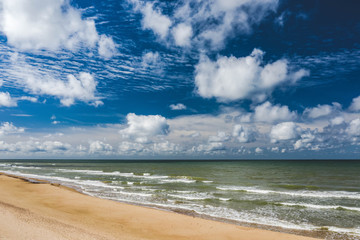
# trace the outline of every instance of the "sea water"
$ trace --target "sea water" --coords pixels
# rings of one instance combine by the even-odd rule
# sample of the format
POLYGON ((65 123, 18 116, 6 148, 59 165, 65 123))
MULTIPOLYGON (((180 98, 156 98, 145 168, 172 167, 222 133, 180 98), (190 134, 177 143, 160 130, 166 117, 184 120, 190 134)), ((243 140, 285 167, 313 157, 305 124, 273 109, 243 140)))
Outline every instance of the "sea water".
POLYGON ((231 222, 237 224, 274 230, 322 237, 328 239, 360 239, 360 161, 347 161, 343 160, 331 161, 289 161, 276 161, 272 160, 262 161, 131 161, 103 160, 16 160, 8 161, 0 160, 0 172, 31 178, 47 180, 54 183, 59 183, 92 196, 140 205, 144 205, 197 216, 231 222))

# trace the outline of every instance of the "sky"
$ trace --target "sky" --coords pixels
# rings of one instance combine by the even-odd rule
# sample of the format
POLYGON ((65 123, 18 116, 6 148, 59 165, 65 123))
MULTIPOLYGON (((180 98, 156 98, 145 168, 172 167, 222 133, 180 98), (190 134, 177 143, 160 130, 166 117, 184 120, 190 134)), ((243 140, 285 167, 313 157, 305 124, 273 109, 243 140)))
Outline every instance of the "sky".
POLYGON ((0 0, 0 158, 159 159, 338 159, 358 158, 360 151, 360 13, 360 2, 349 0, 340 1, 330 0, 185 0, 180 1, 106 0, 0 0))

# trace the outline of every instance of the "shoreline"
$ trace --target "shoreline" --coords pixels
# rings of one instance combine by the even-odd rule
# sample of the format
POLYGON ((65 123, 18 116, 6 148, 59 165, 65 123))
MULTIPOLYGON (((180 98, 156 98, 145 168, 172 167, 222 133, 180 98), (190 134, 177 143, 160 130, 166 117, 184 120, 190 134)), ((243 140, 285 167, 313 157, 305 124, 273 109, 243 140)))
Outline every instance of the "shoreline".
MULTIPOLYGON (((54 218, 69 227, 82 229, 79 234, 85 234, 84 231, 89 234, 89 239, 113 239, 120 235, 122 239, 266 239, 309 240, 314 238, 251 227, 246 227, 233 223, 225 222, 218 219, 208 219, 201 216, 193 216, 168 210, 120 202, 94 197, 62 185, 36 179, 29 179, 22 177, 0 173, 0 212, 7 211, 3 209, 23 209, 25 212, 37 215, 50 220, 54 218), (110 211, 109 214, 102 213, 100 209, 110 211), (94 234, 103 236, 93 238, 94 234), (81 203, 89 207, 85 209, 81 203), (76 199, 76 201, 67 201, 70 199, 76 199), (123 224, 115 224, 120 221, 123 224), (19 196, 21 196, 21 201, 18 200, 19 196), (135 219, 139 220, 134 222, 135 219)), ((4 230, 0 230, 0 236, 5 235, 4 230)), ((53 228, 44 226, 43 231, 53 228)), ((20 238, 10 238, 11 239, 22 239, 20 238)))

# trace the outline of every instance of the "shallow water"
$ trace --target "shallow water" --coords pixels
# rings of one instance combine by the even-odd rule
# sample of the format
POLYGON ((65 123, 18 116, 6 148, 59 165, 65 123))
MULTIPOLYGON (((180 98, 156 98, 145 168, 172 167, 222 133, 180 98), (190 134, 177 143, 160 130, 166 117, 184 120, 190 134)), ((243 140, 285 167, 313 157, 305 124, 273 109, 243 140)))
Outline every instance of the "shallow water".
POLYGON ((328 239, 360 239, 360 161, 201 161, 142 161, 44 160, 25 160, 21 161, 0 161, 0 171, 7 173, 47 180, 74 188, 87 194, 108 199, 169 209, 186 213, 193 213, 207 217, 213 217, 241 223, 258 224, 265 228, 279 227, 290 230, 306 230, 320 232, 328 239))

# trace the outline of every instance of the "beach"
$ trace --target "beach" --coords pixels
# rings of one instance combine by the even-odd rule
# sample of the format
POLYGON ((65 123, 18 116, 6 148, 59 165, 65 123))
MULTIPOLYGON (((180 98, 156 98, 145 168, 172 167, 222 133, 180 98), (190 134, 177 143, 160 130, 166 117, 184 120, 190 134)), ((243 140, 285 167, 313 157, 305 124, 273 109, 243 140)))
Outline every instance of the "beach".
POLYGON ((89 196, 63 186, 46 182, 29 181, 19 178, 0 174, 0 239, 82 239, 167 239, 237 239, 256 240, 260 239, 293 240, 309 240, 313 238, 239 226, 235 225, 188 216, 181 214, 122 203, 89 196))

